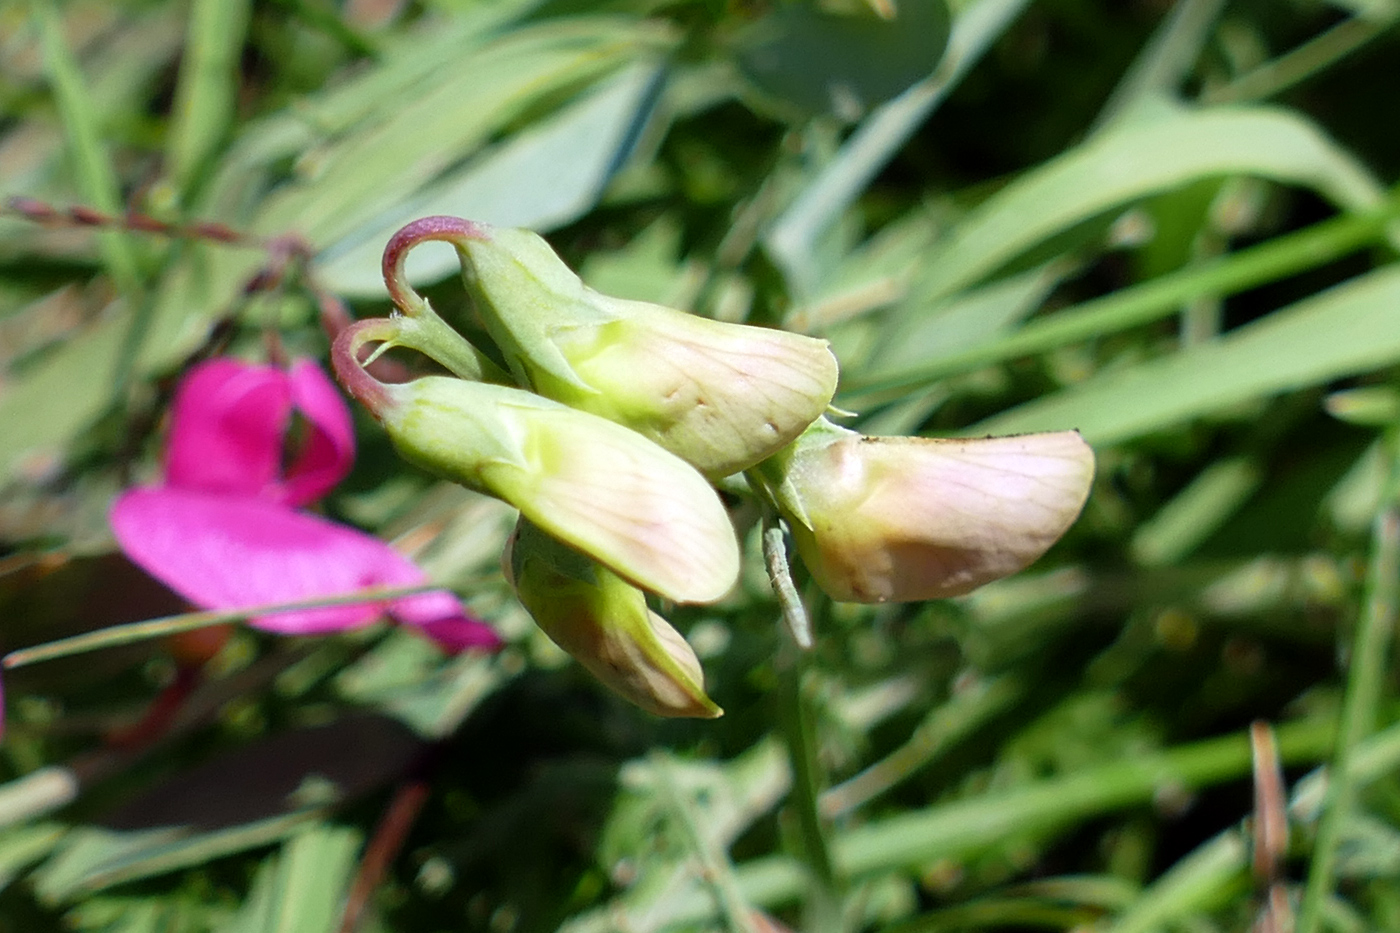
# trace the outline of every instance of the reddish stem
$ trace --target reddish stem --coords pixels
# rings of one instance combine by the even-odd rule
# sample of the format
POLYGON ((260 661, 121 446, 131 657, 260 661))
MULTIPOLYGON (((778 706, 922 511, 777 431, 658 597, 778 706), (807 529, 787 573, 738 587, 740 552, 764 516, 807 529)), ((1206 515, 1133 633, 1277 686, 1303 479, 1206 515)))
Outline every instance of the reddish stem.
POLYGON ((181 664, 177 669, 175 679, 157 695, 139 722, 129 727, 117 730, 108 735, 106 741, 110 748, 125 752, 137 751, 153 743, 167 733, 184 705, 185 701, 201 681, 202 666, 181 664))
MULTIPOLYGON (((89 207, 78 205, 63 209, 34 198, 15 196, 6 201, 3 209, 40 224, 48 226, 109 227, 137 232, 158 234, 176 238, 202 239, 225 244, 261 249, 275 249, 279 238, 269 239, 237 231, 221 223, 200 221, 184 224, 167 222, 133 211, 128 211, 120 216, 108 214, 89 207)), ((297 251, 309 256, 309 247, 293 236, 297 243, 297 251)))
POLYGON ((400 852, 410 830, 417 819, 430 794, 430 786, 426 780, 416 779, 400 785, 369 841, 348 894, 339 933, 355 933, 361 923, 370 898, 386 876, 390 865, 400 852))

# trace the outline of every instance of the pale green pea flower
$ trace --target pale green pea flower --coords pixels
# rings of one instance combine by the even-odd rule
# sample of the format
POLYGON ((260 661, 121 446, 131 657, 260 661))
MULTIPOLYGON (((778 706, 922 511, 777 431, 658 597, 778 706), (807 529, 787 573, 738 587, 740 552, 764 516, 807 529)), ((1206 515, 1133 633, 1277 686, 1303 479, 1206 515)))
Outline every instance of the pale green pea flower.
POLYGON ((453 242, 461 258, 464 284, 517 381, 538 393, 635 429, 714 479, 743 470, 781 449, 827 409, 837 385, 837 364, 826 341, 780 330, 721 322, 646 302, 612 298, 586 287, 540 236, 526 230, 499 228, 448 217, 430 217, 413 223, 398 233, 385 253, 385 275, 394 301, 411 314, 422 302, 402 279, 402 261, 411 246, 428 239, 453 242))
POLYGON ((962 595, 985 583, 1019 571, 1040 557, 1074 522, 1087 498, 1094 472, 1094 454, 1076 431, 971 439, 863 436, 821 419, 791 446, 754 471, 789 523, 797 551, 820 587, 835 600, 860 602, 913 601, 962 595))
POLYGON ((546 635, 616 693, 650 713, 668 717, 716 718, 723 712, 705 693, 703 672, 698 657, 683 636, 647 606, 644 593, 598 563, 555 540, 523 519, 507 546, 502 562, 517 596, 546 635))
POLYGON ((432 375, 401 384, 381 384, 358 363, 358 350, 366 341, 392 341, 394 321, 365 321, 349 327, 337 341, 331 357, 342 384, 381 421, 401 456, 435 473, 508 502, 539 527, 641 587, 678 602, 704 603, 718 600, 736 583, 741 558, 734 529, 715 491, 694 467, 633 431, 605 419, 515 388, 432 375))

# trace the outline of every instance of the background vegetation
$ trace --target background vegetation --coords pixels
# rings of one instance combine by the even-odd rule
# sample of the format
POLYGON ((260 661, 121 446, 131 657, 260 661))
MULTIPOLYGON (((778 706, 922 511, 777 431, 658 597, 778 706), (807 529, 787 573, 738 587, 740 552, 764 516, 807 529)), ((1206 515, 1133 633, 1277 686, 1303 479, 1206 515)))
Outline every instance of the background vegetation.
MULTIPOLYGON (((1079 427, 1100 455, 1095 494, 1069 537, 1030 571, 955 601, 874 608, 812 601, 818 643, 801 657, 782 632, 751 534, 744 585, 722 605, 673 613, 704 659, 718 722, 660 722, 610 696, 546 641, 509 597, 495 564, 510 518, 495 504, 407 469, 365 418, 356 473, 324 505, 329 514, 396 540, 510 639, 499 656, 446 659, 409 633, 383 628, 307 641, 240 631, 154 733, 124 732, 180 674, 162 642, 141 642, 8 672, 8 731, 0 756, 0 931, 205 931, 417 931, 891 930, 1280 930, 1400 930, 1400 742, 1391 646, 1400 558, 1394 491, 1400 350, 1400 226, 1391 186, 1400 174, 1400 4, 1390 0, 969 0, 865 9, 653 0, 345 0, 46 2, 0 4, 0 194, 23 197, 0 221, 0 636, 7 650, 182 608, 114 552, 104 513, 118 489, 154 476, 168 394, 182 366, 216 352, 261 357, 267 344, 325 359, 319 300, 339 295, 362 317, 386 312, 377 255, 396 226, 427 213, 539 228, 601 290, 829 337, 843 363, 842 404, 866 433, 1006 433, 1079 427), (175 236, 101 224, 72 206, 187 225, 175 236)), ((450 255, 421 249, 414 267, 440 309, 471 331, 450 255)))

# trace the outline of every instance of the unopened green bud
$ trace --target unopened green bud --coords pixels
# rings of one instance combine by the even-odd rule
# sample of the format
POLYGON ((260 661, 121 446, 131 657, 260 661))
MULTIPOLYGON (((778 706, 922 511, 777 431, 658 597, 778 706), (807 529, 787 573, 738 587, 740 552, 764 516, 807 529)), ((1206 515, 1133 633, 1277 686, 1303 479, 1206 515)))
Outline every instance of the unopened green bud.
POLYGON ((799 555, 823 590, 835 600, 862 602, 912 601, 962 595, 989 581, 1015 573, 1039 558, 1072 524, 1085 503, 1094 473, 1094 454, 1076 431, 976 439, 862 436, 821 419, 788 449, 761 465, 756 472, 788 520, 799 555))
POLYGON ((714 718, 723 712, 704 692, 703 671, 697 656, 683 636, 647 606, 644 593, 596 562, 557 541, 522 518, 502 560, 519 599, 546 634, 614 692, 647 711, 660 716, 714 718))
POLYGON ((385 272, 391 291, 411 300, 411 291, 397 281, 405 245, 425 239, 448 240, 459 250, 466 287, 517 381, 538 393, 631 427, 715 478, 743 470, 781 449, 827 409, 837 385, 838 367, 826 341, 775 329, 719 322, 647 302, 611 298, 586 287, 538 234, 441 217, 426 218, 405 229, 399 252, 386 256, 385 272))
POLYGON ((679 602, 712 602, 723 596, 737 580, 740 558, 736 535, 718 495, 695 468, 640 435, 610 421, 518 389, 439 376, 424 377, 402 385, 376 382, 359 364, 356 352, 365 339, 388 339, 393 322, 368 321, 351 326, 337 342, 331 358, 343 385, 374 413, 404 457, 439 475, 506 501, 547 532, 583 552, 639 586, 679 602))

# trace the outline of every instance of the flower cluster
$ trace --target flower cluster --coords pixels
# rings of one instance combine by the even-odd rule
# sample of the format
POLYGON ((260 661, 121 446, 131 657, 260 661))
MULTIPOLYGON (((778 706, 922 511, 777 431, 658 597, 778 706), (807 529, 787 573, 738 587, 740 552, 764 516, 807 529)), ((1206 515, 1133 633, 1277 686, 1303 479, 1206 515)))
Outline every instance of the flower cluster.
POLYGON ((837 387, 838 364, 825 341, 778 330, 717 322, 653 304, 607 297, 585 286, 538 235, 448 217, 428 217, 394 235, 384 254, 385 281, 400 316, 358 322, 341 333, 331 357, 343 386, 375 414, 405 459, 515 506, 522 516, 505 558, 507 578, 542 630, 611 688, 652 713, 674 716, 716 716, 720 711, 704 693, 701 666, 685 640, 646 604, 647 592, 681 603, 713 603, 735 585, 741 560, 734 530, 711 482, 742 470, 756 493, 782 515, 813 578, 833 599, 872 602, 921 600, 960 594, 1032 563, 1071 525, 1086 500, 1093 473, 1093 453, 1075 432, 973 440, 862 437, 824 418, 837 387), (408 250, 431 239, 457 248, 465 285, 506 370, 448 327, 406 282, 403 267, 408 250), (455 374, 386 385, 367 373, 361 351, 371 344, 417 348, 455 374))

